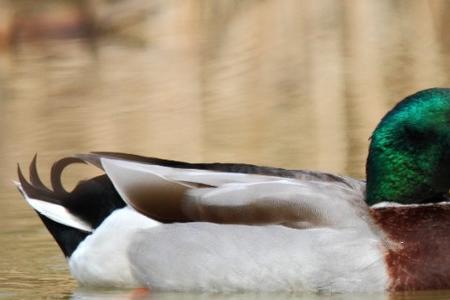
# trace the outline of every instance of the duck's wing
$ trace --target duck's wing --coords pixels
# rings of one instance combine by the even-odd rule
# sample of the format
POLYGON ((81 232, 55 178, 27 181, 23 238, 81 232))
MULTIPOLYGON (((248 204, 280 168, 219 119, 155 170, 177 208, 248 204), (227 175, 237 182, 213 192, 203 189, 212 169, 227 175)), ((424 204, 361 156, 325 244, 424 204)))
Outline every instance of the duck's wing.
POLYGON ((101 158, 108 158, 145 164, 164 166, 179 169, 190 169, 205 170, 230 173, 252 174, 290 178, 294 178, 300 180, 309 180, 329 182, 346 185, 351 188, 356 189, 365 189, 365 181, 356 179, 350 177, 315 171, 305 170, 295 170, 239 163, 193 163, 150 157, 146 157, 132 154, 115 152, 94 152, 86 154, 77 154, 75 157, 103 169, 101 162, 101 158))
POLYGON ((300 180, 296 178, 286 178, 270 175, 217 171, 194 168, 189 164, 186 169, 180 166, 164 166, 136 160, 132 161, 112 156, 100 156, 96 162, 105 172, 124 201, 128 204, 149 217, 160 221, 173 222, 205 221, 218 223, 255 225, 268 224, 280 224, 296 227, 305 227, 335 225, 344 226, 353 226, 356 220, 366 213, 366 206, 363 200, 363 189, 354 188, 343 182, 312 180, 300 180))

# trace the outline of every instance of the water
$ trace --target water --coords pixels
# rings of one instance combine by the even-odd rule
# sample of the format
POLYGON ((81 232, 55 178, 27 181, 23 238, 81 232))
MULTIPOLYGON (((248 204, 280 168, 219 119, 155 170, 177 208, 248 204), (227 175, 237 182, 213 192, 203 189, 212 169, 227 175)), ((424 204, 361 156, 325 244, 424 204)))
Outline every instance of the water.
MULTIPOLYGON (((20 163, 26 168, 35 152, 39 152, 39 170, 46 180, 52 162, 65 155, 96 150, 120 151, 180 160, 243 162, 292 168, 316 169, 362 177, 370 133, 383 114, 398 100, 420 89, 436 86, 450 86, 450 40, 447 35, 449 2, 443 1, 210 1, 174 1, 133 2, 128 7, 120 1, 98 3, 93 9, 106 34, 94 39, 84 35, 25 37, 11 46, 2 46, 0 36, 0 299, 136 299, 139 295, 131 291, 89 290, 80 288, 70 277, 63 256, 36 216, 22 200, 11 182, 16 176, 16 162, 20 163)), ((145 297, 153 299, 361 299, 448 299, 450 292, 432 292, 364 295, 266 295, 254 294, 232 295, 155 294, 145 297)), ((79 179, 98 174, 92 168, 76 166, 67 171, 63 177, 69 188, 79 179)), ((80 8, 68 0, 59 11, 72 13, 80 8)))

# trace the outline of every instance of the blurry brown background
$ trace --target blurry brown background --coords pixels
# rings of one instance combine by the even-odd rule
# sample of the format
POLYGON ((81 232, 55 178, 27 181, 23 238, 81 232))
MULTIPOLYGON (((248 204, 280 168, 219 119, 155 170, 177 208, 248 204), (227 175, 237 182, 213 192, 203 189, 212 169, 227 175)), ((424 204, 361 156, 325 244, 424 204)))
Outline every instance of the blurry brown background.
MULTIPOLYGON (((316 169, 363 177, 369 135, 378 121, 393 104, 417 90, 438 86, 450 86, 450 45, 449 24, 450 0, 407 0, 399 1, 377 0, 310 0, 212 0, 50 1, 0 0, 0 228, 0 285, 13 295, 25 286, 40 287, 44 295, 50 285, 58 293, 69 292, 73 285, 58 249, 32 212, 21 200, 11 183, 16 177, 16 162, 26 166, 35 152, 39 152, 41 173, 46 180, 51 162, 65 155, 95 150, 121 151, 180 160, 244 162, 290 168, 316 169)), ((71 185, 78 179, 95 171, 78 167, 66 173, 66 178, 71 185)))

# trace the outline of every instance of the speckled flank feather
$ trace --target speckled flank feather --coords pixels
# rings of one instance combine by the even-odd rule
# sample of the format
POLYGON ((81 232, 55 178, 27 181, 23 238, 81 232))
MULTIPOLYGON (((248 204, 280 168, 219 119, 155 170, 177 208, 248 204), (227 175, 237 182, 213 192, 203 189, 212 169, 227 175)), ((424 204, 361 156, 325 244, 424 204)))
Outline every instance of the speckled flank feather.
POLYGON ((255 291, 308 291, 341 292, 381 291, 387 288, 388 278, 385 268, 383 253, 380 249, 380 242, 378 237, 363 230, 349 228, 345 229, 319 228, 298 230, 279 225, 261 226, 231 225, 221 225, 210 223, 190 223, 184 224, 163 225, 158 227, 143 230, 134 236, 132 245, 129 249, 129 254, 137 278, 153 289, 168 291, 214 291, 218 292, 255 291))

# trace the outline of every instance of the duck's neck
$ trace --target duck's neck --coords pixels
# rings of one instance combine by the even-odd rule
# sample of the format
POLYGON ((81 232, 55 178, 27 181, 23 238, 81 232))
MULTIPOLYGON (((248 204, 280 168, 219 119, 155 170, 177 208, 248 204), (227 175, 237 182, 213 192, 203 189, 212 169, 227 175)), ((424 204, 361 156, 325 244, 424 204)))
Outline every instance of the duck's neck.
MULTIPOLYGON (((367 200, 368 205, 386 201, 407 204, 442 201, 443 197, 448 193, 448 178, 450 178, 450 168, 444 167, 450 165, 449 157, 444 146, 437 141, 411 141, 407 133, 398 132, 398 127, 385 125, 377 129, 372 137, 366 169, 367 175, 367 200)), ((417 135, 412 139, 418 139, 417 135)), ((425 137, 430 139, 434 137, 425 137)))

